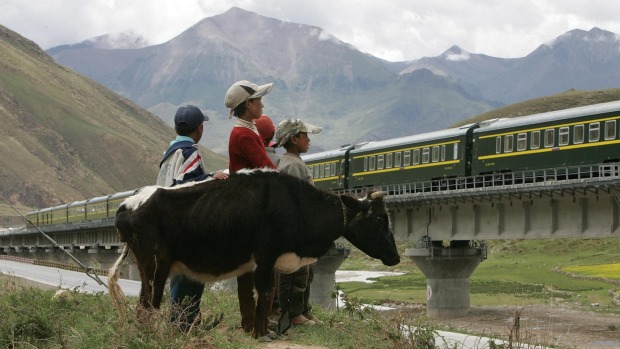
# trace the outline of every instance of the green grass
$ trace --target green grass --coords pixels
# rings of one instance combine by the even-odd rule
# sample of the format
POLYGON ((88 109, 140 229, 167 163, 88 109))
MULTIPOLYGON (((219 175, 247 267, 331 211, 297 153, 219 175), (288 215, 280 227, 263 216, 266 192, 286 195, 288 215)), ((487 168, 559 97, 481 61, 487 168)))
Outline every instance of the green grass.
MULTIPOLYGON (((169 312, 166 299, 162 309, 149 324, 138 323, 132 310, 137 302, 136 296, 128 298, 129 310, 125 319, 120 318, 107 295, 101 294, 88 295, 73 291, 69 299, 52 300, 55 289, 44 290, 23 284, 20 279, 0 274, 0 347, 13 348, 238 348, 265 348, 241 330, 236 294, 229 291, 209 291, 204 293, 202 303, 203 317, 224 313, 224 321, 210 332, 201 326, 188 334, 179 331, 167 321, 169 312)), ((620 238, 586 240, 578 239, 507 241, 491 241, 489 249, 489 258, 481 263, 470 279, 471 306, 494 306, 561 305, 574 309, 620 314, 620 307, 613 305, 608 291, 619 286, 597 280, 582 280, 557 271, 565 270, 578 275, 605 275, 608 266, 615 276, 619 262, 620 238), (596 309, 588 306, 593 303, 600 303, 596 309)), ((321 326, 292 328, 284 339, 285 343, 320 346, 331 348, 417 348, 421 336, 435 330, 431 321, 424 317, 426 278, 409 259, 403 258, 401 264, 394 268, 387 268, 354 250, 340 269, 402 271, 404 275, 378 278, 371 284, 356 282, 340 283, 336 286, 345 291, 349 304, 336 311, 314 310, 325 323, 321 326), (390 312, 378 312, 362 307, 363 303, 407 303, 413 306, 390 312), (396 331, 399 325, 411 325, 426 329, 410 341, 396 331)), ((410 243, 399 243, 399 250, 403 253, 410 243)))
MULTIPOLYGON (((511 306, 559 303, 579 309, 592 309, 588 306, 593 303, 600 303, 596 311, 620 314, 620 307, 614 305, 608 291, 612 289, 618 289, 619 285, 595 279, 579 279, 558 271, 565 270, 579 275, 604 277, 616 280, 620 278, 620 238, 606 238, 604 239, 576 239, 504 241, 488 241, 489 249, 488 259, 482 262, 470 277, 470 301, 472 306, 511 306)), ((365 302, 389 301, 426 304, 426 279, 413 262, 404 257, 396 268, 385 268, 375 261, 359 256, 362 252, 352 251, 350 259, 345 261, 341 269, 350 270, 389 270, 406 272, 401 276, 395 276, 380 278, 373 283, 348 282, 338 284, 344 292, 365 302)), ((399 243, 399 250, 402 256, 409 243, 399 243)))
MULTIPOLYGON (((161 311, 155 315, 149 324, 137 323, 133 309, 137 301, 137 297, 128 297, 126 317, 119 316, 108 296, 104 294, 83 294, 74 289, 67 298, 53 299, 56 289, 42 289, 24 284, 21 280, 14 277, 0 274, 0 348, 221 348, 260 348, 265 346, 241 330, 236 293, 228 291, 209 291, 204 293, 202 301, 203 319, 215 314, 224 313, 224 319, 218 327, 209 331, 200 326, 187 333, 180 331, 168 321, 169 309, 165 300, 161 311)), ((319 308, 313 312, 325 322, 322 326, 292 327, 281 341, 302 345, 319 345, 331 348, 416 348, 407 344, 397 331, 397 321, 403 323, 405 315, 388 314, 361 308, 360 303, 353 303, 339 311, 324 311, 319 308)))

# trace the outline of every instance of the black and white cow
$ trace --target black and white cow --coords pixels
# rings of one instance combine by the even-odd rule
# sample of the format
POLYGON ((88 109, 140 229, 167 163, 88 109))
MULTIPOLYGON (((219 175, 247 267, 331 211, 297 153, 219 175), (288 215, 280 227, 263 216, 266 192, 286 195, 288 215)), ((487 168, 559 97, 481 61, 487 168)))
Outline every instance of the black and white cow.
POLYGON ((110 272, 110 293, 117 305, 123 294, 117 283, 119 266, 127 255, 127 246, 133 253, 140 273, 142 284, 139 299, 142 310, 160 307, 167 277, 176 274, 182 274, 199 281, 217 281, 255 271, 255 288, 258 295, 253 335, 257 337, 267 334, 267 316, 266 305, 274 268, 289 274, 304 265, 312 263, 325 254, 336 239, 344 237, 360 250, 390 266, 398 264, 400 259, 390 227, 382 192, 369 193, 365 199, 359 199, 345 195, 330 194, 294 177, 273 171, 240 171, 225 180, 190 183, 173 188, 147 187, 123 202, 116 214, 116 224, 122 241, 126 243, 125 250, 110 272))

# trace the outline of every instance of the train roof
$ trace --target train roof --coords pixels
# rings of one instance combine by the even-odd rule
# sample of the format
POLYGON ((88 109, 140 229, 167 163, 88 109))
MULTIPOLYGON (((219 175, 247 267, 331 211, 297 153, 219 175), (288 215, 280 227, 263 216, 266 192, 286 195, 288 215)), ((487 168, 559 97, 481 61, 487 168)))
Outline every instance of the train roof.
POLYGON ((466 134, 467 130, 473 125, 471 124, 457 128, 453 128, 414 135, 402 137, 381 141, 368 142, 368 143, 353 150, 352 153, 364 152, 379 149, 381 149, 416 143, 462 136, 466 134))
POLYGON ((333 150, 329 150, 310 154, 305 154, 300 157, 304 160, 304 162, 320 160, 322 159, 329 158, 343 157, 348 147, 344 147, 342 148, 333 150))
POLYGON ((590 105, 566 109, 518 117, 497 119, 488 120, 480 123, 480 127, 473 132, 477 133, 484 132, 532 124, 565 119, 575 118, 588 115, 593 115, 614 112, 620 112, 620 101, 610 102, 590 105))

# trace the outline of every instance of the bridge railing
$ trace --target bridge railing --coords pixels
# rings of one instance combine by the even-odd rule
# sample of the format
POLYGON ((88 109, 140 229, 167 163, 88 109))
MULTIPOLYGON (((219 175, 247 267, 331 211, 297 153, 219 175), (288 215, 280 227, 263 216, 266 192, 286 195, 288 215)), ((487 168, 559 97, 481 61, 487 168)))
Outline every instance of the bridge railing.
MULTIPOLYGON (((513 190, 518 191, 529 191, 552 190, 559 188, 582 188, 590 186, 599 186, 603 184, 620 184, 620 163, 572 166, 491 174, 454 178, 442 178, 433 180, 374 186, 372 189, 388 192, 387 202, 400 201, 404 200, 411 201, 445 197, 456 194, 462 194, 479 195, 483 192, 491 193, 501 191, 513 190)), ((355 188, 336 192, 338 194, 344 193, 358 195, 362 194, 371 188, 355 188)))

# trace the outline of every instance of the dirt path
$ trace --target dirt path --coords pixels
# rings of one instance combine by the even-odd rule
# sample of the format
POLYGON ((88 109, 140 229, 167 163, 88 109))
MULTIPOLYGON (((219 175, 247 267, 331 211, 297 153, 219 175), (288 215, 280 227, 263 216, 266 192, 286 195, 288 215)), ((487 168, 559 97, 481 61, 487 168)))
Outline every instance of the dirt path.
MULTIPOLYGON (((501 307, 476 307, 471 309, 468 316, 458 319, 438 321, 442 324, 451 326, 455 332, 472 333, 482 333, 487 337, 497 337, 506 338, 515 326, 515 315, 520 311, 518 324, 520 329, 519 334, 522 343, 541 343, 569 348, 588 349, 620 349, 620 316, 590 312, 581 312, 561 307, 539 306, 529 306, 521 308, 501 307)), ((512 331, 514 337, 517 331, 512 331)))
MULTIPOLYGON (((620 349, 620 316, 590 312, 581 312, 562 307, 538 306, 529 306, 521 308, 503 307, 472 307, 468 315, 462 318, 446 320, 435 320, 436 324, 445 328, 449 328, 451 332, 480 334, 487 337, 507 340, 512 328, 515 328, 515 316, 520 310, 519 319, 519 340, 515 340, 512 344, 536 344, 540 343, 557 347, 576 349, 620 349)), ((261 348, 268 349, 329 349, 318 345, 307 346, 291 343, 287 340, 280 340, 269 343, 265 343, 261 348)), ((425 314, 425 309, 422 305, 410 310, 410 319, 425 314)), ((516 331, 512 331, 513 339, 517 336, 516 331)))

